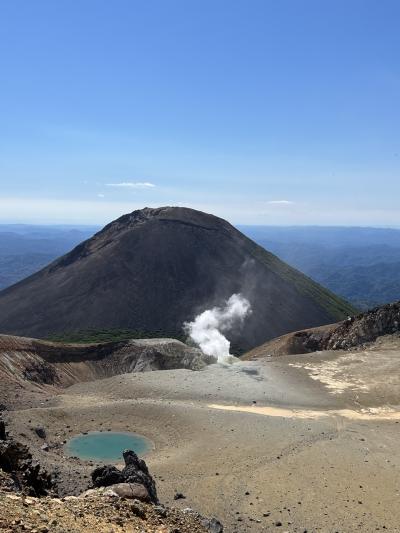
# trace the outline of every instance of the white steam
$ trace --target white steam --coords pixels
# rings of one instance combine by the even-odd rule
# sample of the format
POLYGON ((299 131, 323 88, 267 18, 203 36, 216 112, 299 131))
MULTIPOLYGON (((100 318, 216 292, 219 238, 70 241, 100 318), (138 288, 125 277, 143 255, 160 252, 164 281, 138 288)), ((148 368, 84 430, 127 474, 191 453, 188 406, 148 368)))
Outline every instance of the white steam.
POLYGON ((232 357, 230 353, 230 343, 222 332, 227 332, 235 326, 240 326, 246 316, 251 313, 251 306, 249 301, 240 294, 233 294, 226 302, 224 307, 217 307, 204 311, 195 318, 193 322, 185 323, 184 328, 193 342, 207 355, 216 357, 219 362, 227 362, 232 357))

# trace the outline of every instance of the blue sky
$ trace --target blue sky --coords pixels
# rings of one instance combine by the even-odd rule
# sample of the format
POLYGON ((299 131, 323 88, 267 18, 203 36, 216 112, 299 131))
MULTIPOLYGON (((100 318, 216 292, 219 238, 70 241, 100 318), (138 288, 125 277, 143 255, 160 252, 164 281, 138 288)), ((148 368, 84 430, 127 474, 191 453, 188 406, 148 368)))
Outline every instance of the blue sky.
POLYGON ((400 3, 396 0, 60 0, 0 0, 0 222, 104 223, 125 212, 148 205, 185 205, 212 212, 236 223, 267 224, 324 224, 400 226, 400 165, 400 3))

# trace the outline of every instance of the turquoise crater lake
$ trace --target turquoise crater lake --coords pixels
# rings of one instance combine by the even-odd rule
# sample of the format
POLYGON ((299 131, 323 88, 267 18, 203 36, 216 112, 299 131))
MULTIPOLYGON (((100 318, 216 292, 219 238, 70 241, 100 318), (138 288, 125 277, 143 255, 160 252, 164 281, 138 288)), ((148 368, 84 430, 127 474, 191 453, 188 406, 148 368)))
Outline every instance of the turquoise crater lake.
POLYGON ((140 456, 152 449, 152 443, 148 439, 140 435, 132 433, 112 432, 91 432, 89 433, 76 436, 69 440, 65 447, 66 452, 71 456, 75 456, 81 459, 99 461, 110 461, 115 462, 122 461, 123 457, 122 453, 126 449, 132 450, 140 456))

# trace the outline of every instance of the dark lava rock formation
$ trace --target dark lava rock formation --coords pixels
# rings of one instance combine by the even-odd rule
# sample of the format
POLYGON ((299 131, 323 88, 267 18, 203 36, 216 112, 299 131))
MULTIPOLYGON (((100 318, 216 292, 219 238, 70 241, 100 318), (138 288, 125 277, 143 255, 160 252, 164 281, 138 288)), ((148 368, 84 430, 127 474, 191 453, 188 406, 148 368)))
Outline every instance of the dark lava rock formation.
POLYGON ((155 209, 146 208, 126 215, 107 225, 103 230, 39 272, 0 293, 0 332, 10 334, 40 337, 86 329, 114 329, 123 328, 146 332, 161 332, 163 337, 182 335, 183 322, 192 320, 197 314, 214 305, 220 305, 234 293, 242 293, 251 303, 253 312, 246 320, 242 331, 233 331, 227 335, 239 349, 248 349, 286 332, 338 321, 354 311, 348 304, 260 247, 224 220, 192 209, 177 207, 163 207, 155 209))
POLYGON ((10 482, 9 489, 20 491, 33 496, 40 496, 47 495, 53 486, 52 479, 50 475, 41 468, 39 464, 34 462, 28 448, 11 437, 7 434, 4 421, 0 418, 0 470, 6 473, 10 482))
POLYGON ((135 484, 144 486, 147 491, 151 502, 158 503, 158 499, 157 495, 155 482, 150 474, 145 461, 141 459, 131 450, 124 450, 123 455, 125 466, 123 470, 119 470, 114 466, 108 465, 99 467, 94 470, 92 474, 93 487, 106 487, 118 484, 135 484))
POLYGON ((364 345, 374 341, 381 336, 394 334, 400 332, 400 301, 375 308, 369 311, 354 316, 350 316, 345 320, 339 323, 327 326, 299 331, 280 337, 264 344, 252 350, 245 355, 245 359, 251 359, 273 355, 301 354, 324 350, 345 350, 364 345))

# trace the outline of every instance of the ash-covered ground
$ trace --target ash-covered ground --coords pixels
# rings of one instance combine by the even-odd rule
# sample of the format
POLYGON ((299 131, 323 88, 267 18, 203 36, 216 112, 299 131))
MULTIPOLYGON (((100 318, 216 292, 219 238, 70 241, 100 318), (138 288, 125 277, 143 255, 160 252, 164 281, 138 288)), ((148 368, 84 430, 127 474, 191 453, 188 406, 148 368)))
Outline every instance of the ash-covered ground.
POLYGON ((193 508, 206 515, 218 516, 228 532, 259 531, 321 532, 400 531, 400 449, 398 445, 400 426, 400 341, 393 337, 383 337, 371 347, 348 352, 319 352, 314 354, 266 358, 262 361, 242 362, 230 366, 212 365, 201 371, 175 370, 125 374, 101 380, 73 385, 60 395, 44 399, 37 408, 22 409, 8 413, 10 431, 22 441, 30 445, 35 456, 50 469, 58 469, 60 491, 77 493, 87 487, 92 464, 65 457, 62 443, 73 435, 92 430, 134 431, 150 438, 155 446, 145 459, 156 480, 160 498, 164 503, 193 508), (43 441, 31 429, 39 426, 45 428, 50 451, 42 450, 43 441), (176 492, 182 493, 186 498, 174 501, 176 492))

